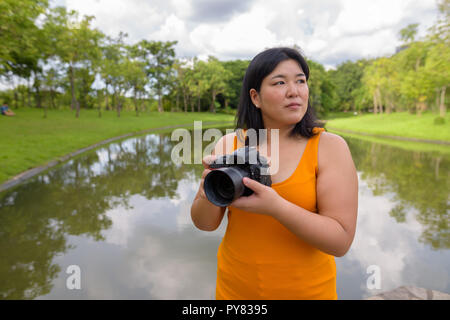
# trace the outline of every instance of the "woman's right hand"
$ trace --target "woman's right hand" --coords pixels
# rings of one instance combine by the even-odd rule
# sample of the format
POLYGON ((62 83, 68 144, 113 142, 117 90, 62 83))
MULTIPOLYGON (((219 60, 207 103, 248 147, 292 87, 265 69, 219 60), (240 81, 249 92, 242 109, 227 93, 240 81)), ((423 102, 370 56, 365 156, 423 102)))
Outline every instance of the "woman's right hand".
POLYGON ((205 192, 204 191, 204 180, 207 174, 212 171, 209 166, 217 157, 214 155, 208 155, 210 156, 205 156, 202 160, 202 164, 204 168, 204 170, 202 173, 199 191, 199 196, 209 201, 206 196, 205 192))
POLYGON ((200 186, 191 207, 191 218, 194 224, 198 229, 206 231, 212 231, 217 229, 223 218, 226 208, 224 207, 219 207, 215 205, 208 200, 204 191, 204 180, 207 174, 211 172, 210 164, 221 155, 228 154, 233 152, 234 138, 235 134, 233 132, 232 134, 228 134, 222 137, 217 143, 214 150, 215 155, 206 156, 202 159, 202 163, 204 170, 202 173, 200 186))

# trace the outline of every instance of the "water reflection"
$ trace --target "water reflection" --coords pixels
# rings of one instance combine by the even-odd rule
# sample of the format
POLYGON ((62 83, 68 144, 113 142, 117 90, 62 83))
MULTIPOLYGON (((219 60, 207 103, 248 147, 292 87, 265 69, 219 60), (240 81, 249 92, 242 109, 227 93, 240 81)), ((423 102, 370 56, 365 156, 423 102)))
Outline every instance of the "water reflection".
MULTIPOLYGON (((176 142, 170 141, 170 135, 152 134, 112 144, 76 158, 35 178, 20 186, 0 194, 0 299, 40 298, 77 299, 214 299, 217 248, 226 226, 226 220, 217 231, 210 233, 198 231, 191 223, 189 212, 203 170, 201 165, 175 165, 171 160, 171 151, 176 142), (68 276, 65 271, 72 264, 79 265, 82 272, 81 290, 68 290, 65 283, 68 276)), ((366 288, 366 270, 369 265, 379 265, 382 271, 382 291, 407 284, 450 292, 449 275, 449 237, 448 233, 449 193, 449 157, 439 154, 415 153, 351 138, 347 138, 360 177, 358 226, 353 247, 345 257, 337 259, 339 297, 356 299, 377 293, 366 288)))
POLYGON ((337 259, 338 275, 338 287, 341 298, 354 298, 366 297, 404 285, 412 285, 446 292, 450 292, 450 284, 449 273, 450 267, 448 215, 450 189, 449 182, 449 157, 439 154, 412 152, 385 145, 370 143, 355 138, 345 137, 351 150, 359 176, 359 204, 357 230, 352 247, 345 257, 337 259), (373 264, 381 268, 381 286, 380 290, 368 289, 367 282, 368 277, 367 268, 373 264))
POLYGON ((434 249, 450 249, 450 237, 448 224, 450 203, 450 164, 449 157, 439 154, 405 151, 394 147, 368 142, 347 137, 357 169, 361 172, 360 178, 367 183, 374 196, 383 195, 390 195, 396 203, 388 212, 399 224, 405 222, 407 213, 418 210, 414 217, 424 228, 419 241, 428 244, 434 249))

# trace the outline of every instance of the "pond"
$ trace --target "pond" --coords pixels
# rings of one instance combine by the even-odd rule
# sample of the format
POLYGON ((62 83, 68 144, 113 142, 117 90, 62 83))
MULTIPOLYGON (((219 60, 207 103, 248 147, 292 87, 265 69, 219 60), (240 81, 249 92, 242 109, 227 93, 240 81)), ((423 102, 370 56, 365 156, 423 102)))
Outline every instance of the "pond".
MULTIPOLYGON (((226 218, 215 232, 204 232, 195 228, 190 219, 190 207, 197 190, 203 169, 201 165, 175 165, 171 159, 171 151, 178 141, 171 141, 171 134, 149 134, 128 139, 90 151, 45 172, 12 189, 0 193, 0 299, 214 299, 215 289, 217 249, 226 228, 226 218), (79 282, 72 279, 77 274, 79 282)), ((450 153, 415 152, 344 136, 350 147, 359 175, 359 204, 357 230, 352 247, 344 257, 336 258, 338 298, 343 299, 360 299, 405 285, 411 285, 450 293, 450 240, 448 227, 450 198, 450 153), (376 270, 379 282, 372 282, 376 270)))

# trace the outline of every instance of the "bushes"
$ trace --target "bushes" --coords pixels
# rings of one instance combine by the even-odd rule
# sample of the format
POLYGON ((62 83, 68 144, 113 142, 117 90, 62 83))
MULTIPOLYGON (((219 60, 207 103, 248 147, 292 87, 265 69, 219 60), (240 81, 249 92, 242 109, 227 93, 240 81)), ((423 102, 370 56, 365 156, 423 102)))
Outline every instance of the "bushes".
POLYGON ((444 118, 440 116, 439 116, 435 118, 434 119, 434 125, 444 125, 445 123, 445 118, 444 118))

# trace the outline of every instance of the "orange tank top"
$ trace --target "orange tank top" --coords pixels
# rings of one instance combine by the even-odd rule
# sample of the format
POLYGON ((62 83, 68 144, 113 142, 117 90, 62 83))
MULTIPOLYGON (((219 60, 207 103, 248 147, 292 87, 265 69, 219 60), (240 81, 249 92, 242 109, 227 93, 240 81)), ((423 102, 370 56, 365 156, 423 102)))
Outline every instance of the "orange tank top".
MULTIPOLYGON (((336 286, 336 270, 334 257, 325 253, 303 241, 291 232, 274 218, 269 216, 244 211, 230 206, 228 210, 228 225, 217 254, 218 263, 217 268, 216 299, 232 299, 236 300, 245 299, 254 300, 261 299, 337 299, 336 286)), ((278 194, 287 200, 317 215, 316 195, 317 161, 318 145, 322 128, 314 128, 315 135, 309 139, 299 163, 293 174, 287 179, 282 182, 272 184, 272 188, 276 190, 278 194)), ((234 149, 242 146, 235 137, 234 149)))

